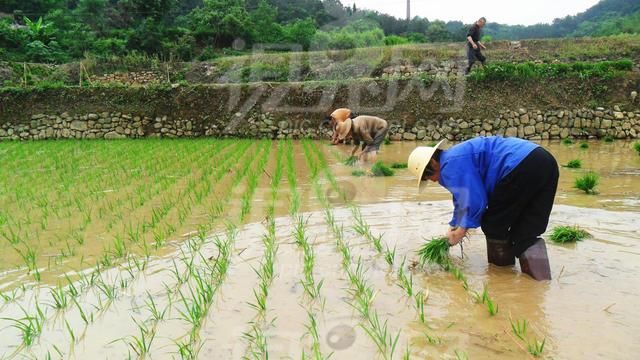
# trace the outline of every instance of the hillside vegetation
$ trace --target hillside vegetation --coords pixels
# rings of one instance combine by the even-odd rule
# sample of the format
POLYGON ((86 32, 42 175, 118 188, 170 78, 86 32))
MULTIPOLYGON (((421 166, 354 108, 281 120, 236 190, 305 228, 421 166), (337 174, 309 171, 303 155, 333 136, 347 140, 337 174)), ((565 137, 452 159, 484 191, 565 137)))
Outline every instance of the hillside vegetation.
MULTIPOLYGON (((51 63, 65 63, 91 56, 101 58, 116 56, 143 55, 174 61, 210 60, 225 56, 246 54, 257 44, 265 44, 266 51, 336 50, 416 43, 451 42, 464 41, 468 25, 458 21, 445 22, 418 16, 408 21, 373 11, 344 6, 339 0, 139 0, 6 0, 0 3, 0 60, 51 63)), ((522 39, 575 36, 595 36, 638 33, 640 26, 640 2, 624 0, 604 0, 579 15, 556 19, 553 23, 530 26, 513 26, 489 23, 485 29, 486 39, 522 39)), ((490 22, 492 14, 485 14, 490 22)))

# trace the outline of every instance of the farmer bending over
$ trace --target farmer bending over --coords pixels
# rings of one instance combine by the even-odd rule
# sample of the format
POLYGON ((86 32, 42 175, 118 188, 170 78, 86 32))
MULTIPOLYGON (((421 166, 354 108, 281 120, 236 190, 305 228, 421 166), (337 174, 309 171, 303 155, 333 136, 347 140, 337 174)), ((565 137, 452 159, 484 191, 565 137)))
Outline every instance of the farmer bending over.
POLYGON ((486 57, 482 54, 481 49, 487 49, 480 41, 482 28, 486 25, 486 19, 482 17, 470 28, 467 34, 467 46, 468 66, 465 71, 465 75, 469 73, 472 67, 476 61, 480 61, 484 67, 486 61, 486 57))
POLYGON ((355 146, 352 151, 351 156, 355 156, 361 141, 362 143, 362 152, 357 156, 363 161, 375 161, 376 155, 387 134, 389 128, 386 120, 372 116, 359 116, 353 119, 349 118, 338 124, 336 129, 339 142, 350 136, 353 138, 355 146))
POLYGON ((330 125, 333 131, 331 143, 332 145, 336 145, 340 142, 338 139, 338 134, 336 130, 338 124, 339 124, 350 118, 352 119, 358 116, 349 109, 345 108, 341 108, 334 111, 326 120, 330 121, 330 125))
POLYGON ((434 147, 417 147, 409 157, 408 168, 417 176, 419 188, 426 185, 427 180, 437 182, 452 193, 455 208, 448 233, 449 244, 453 246, 459 243, 470 229, 481 227, 486 237, 488 261, 498 266, 511 266, 515 264, 515 257, 519 258, 521 270, 538 281, 551 279, 550 268, 545 243, 539 236, 546 231, 557 188, 559 173, 557 162, 551 154, 537 144, 516 138, 488 137, 479 137, 454 146, 446 151, 440 149, 443 141, 434 147))

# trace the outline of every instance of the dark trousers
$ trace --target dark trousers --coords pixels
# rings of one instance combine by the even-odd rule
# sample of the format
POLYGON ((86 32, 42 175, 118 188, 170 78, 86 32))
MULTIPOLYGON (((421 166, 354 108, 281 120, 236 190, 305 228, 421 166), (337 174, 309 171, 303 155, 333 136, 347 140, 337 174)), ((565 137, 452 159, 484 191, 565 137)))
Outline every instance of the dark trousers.
POLYGON ((486 61, 486 57, 483 55, 479 46, 476 50, 469 44, 467 44, 467 49, 468 65, 467 72, 469 72, 476 61, 479 61, 484 65, 486 61))
POLYGON ((540 235, 546 231, 557 188, 559 175, 558 165, 554 157, 543 148, 538 148, 530 154, 509 174, 496 184, 494 191, 490 196, 487 209, 483 216, 481 226, 484 233, 489 238, 510 240, 514 247, 514 254, 518 257, 526 250, 537 241, 540 235))

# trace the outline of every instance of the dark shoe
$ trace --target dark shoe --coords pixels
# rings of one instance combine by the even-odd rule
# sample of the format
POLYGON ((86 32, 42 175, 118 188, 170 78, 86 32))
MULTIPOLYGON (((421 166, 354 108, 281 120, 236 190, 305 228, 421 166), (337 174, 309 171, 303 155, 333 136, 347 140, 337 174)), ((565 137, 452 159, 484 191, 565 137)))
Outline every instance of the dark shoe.
POLYGON ((528 274, 534 279, 539 281, 544 280, 551 280, 551 277, 549 261, 545 243, 543 239, 538 239, 538 241, 522 253, 519 258, 520 267, 522 272, 528 274))
POLYGON ((487 237, 486 239, 487 245, 487 250, 488 262, 498 266, 511 266, 515 265, 515 256, 513 250, 513 246, 509 240, 503 239, 495 239, 487 237))

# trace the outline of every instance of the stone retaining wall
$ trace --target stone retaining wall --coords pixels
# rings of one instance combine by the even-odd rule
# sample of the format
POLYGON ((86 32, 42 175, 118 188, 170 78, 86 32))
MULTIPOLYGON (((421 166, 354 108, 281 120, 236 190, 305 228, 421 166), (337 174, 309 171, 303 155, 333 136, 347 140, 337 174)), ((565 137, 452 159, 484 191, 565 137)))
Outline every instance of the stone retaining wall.
MULTIPOLYGON (((17 123, 6 122, 0 125, 0 140, 77 139, 113 139, 155 137, 171 138, 211 137, 239 137, 280 139, 309 137, 317 139, 329 136, 330 130, 316 119, 287 121, 268 113, 251 113, 242 118, 233 119, 225 123, 208 117, 183 119, 173 118, 167 116, 157 117, 134 114, 105 112, 80 115, 60 114, 35 114, 30 120, 17 123)), ((451 118, 444 120, 419 119, 409 125, 390 120, 390 140, 438 140, 444 138, 451 140, 463 140, 476 136, 495 135, 514 136, 533 140, 575 138, 598 138, 606 136, 622 139, 640 137, 640 111, 622 111, 617 107, 610 109, 599 108, 593 109, 542 111, 523 109, 501 111, 492 119, 473 119, 451 118)))

